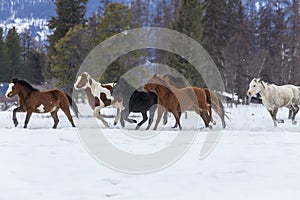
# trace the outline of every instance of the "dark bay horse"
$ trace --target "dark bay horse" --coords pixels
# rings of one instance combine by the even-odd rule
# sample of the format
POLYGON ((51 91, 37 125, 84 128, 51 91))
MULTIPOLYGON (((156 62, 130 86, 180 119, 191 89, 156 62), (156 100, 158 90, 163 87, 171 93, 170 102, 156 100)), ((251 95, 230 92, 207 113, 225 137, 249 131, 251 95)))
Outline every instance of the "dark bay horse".
POLYGON ((129 122, 132 123, 137 123, 136 120, 130 119, 128 117, 131 111, 132 112, 139 112, 141 113, 143 117, 142 121, 137 124, 136 129, 136 130, 139 129, 142 124, 147 121, 148 118, 147 113, 148 109, 150 113, 149 116, 149 120, 148 125, 146 129, 147 130, 149 129, 153 121, 153 117, 156 109, 157 107, 157 95, 153 92, 149 92, 139 91, 137 90, 127 82, 124 78, 120 78, 113 89, 113 93, 112 94, 115 99, 115 101, 123 101, 123 105, 125 109, 124 108, 121 112, 121 116, 120 121, 123 128, 125 125, 124 119, 129 122))
POLYGON ((69 106, 71 106, 77 118, 78 118, 78 111, 77 107, 75 103, 70 96, 59 90, 51 90, 42 92, 32 86, 31 84, 24 80, 19 80, 15 77, 10 84, 6 92, 6 97, 10 98, 18 94, 19 106, 13 110, 13 122, 16 127, 18 123, 16 116, 16 112, 27 112, 25 121, 24 128, 27 128, 28 123, 32 113, 46 113, 50 112, 53 119, 54 119, 54 123, 53 128, 56 129, 59 121, 57 114, 59 107, 65 113, 68 119, 71 123, 74 128, 75 126, 70 111, 69 106))
POLYGON ((220 105, 222 103, 218 100, 216 100, 217 96, 212 96, 210 90, 204 88, 188 87, 183 88, 179 89, 171 85, 165 80, 160 76, 156 74, 150 78, 147 83, 144 87, 146 91, 156 91, 158 98, 158 104, 161 105, 158 110, 158 117, 154 129, 156 129, 164 111, 164 109, 169 112, 172 112, 175 118, 176 122, 179 126, 180 130, 182 129, 180 122, 180 113, 184 111, 195 111, 203 119, 205 126, 210 128, 212 127, 208 123, 213 122, 212 117, 212 105, 217 110, 222 120, 223 127, 225 127, 224 115, 225 115, 224 111, 220 105))

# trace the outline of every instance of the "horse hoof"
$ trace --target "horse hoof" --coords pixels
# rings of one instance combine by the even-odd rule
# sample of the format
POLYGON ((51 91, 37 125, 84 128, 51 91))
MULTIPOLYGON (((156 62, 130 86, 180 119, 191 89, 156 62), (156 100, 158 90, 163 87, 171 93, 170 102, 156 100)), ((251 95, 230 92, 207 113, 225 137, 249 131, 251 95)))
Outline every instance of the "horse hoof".
POLYGON ((216 125, 216 121, 212 121, 212 124, 215 125, 216 125))
POLYGON ((297 124, 297 121, 293 121, 292 124, 295 125, 297 124))
POLYGON ((135 130, 138 130, 140 127, 141 126, 136 126, 135 130))
POLYGON ((133 123, 137 123, 137 121, 133 119, 132 122, 133 123))

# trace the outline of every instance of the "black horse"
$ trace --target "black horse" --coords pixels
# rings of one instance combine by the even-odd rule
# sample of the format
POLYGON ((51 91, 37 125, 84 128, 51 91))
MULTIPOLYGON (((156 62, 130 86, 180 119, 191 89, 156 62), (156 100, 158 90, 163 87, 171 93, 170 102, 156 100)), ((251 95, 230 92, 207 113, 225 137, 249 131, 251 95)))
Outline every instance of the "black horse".
POLYGON ((135 129, 139 129, 142 124, 146 122, 148 118, 147 113, 148 109, 150 113, 148 125, 146 129, 147 130, 149 129, 153 121, 153 117, 156 109, 157 109, 157 97, 156 93, 152 92, 148 92, 140 91, 137 90, 127 82, 124 78, 120 78, 117 82, 113 89, 112 94, 115 100, 113 101, 123 101, 123 104, 124 108, 121 112, 121 116, 120 121, 122 127, 126 126, 125 125, 124 119, 129 122, 132 123, 137 123, 137 121, 133 119, 129 119, 128 117, 131 111, 132 112, 137 112, 141 113, 143 117, 142 121, 138 123, 135 129))

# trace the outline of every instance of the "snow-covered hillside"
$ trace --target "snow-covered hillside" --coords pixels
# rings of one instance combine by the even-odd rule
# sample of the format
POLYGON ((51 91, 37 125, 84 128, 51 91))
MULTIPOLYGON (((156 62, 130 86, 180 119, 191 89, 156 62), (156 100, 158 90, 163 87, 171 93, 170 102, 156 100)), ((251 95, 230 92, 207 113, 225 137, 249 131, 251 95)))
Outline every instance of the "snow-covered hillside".
MULTIPOLYGON (((72 128, 64 115, 60 113, 60 122, 56 130, 51 129, 52 119, 47 115, 33 114, 27 129, 13 127, 10 111, 0 113, 0 196, 1 200, 23 199, 33 200, 48 199, 73 200, 77 199, 94 200, 110 199, 121 200, 128 199, 164 200, 168 199, 179 200, 196 200, 200 199, 215 200, 231 199, 256 200, 276 199, 295 200, 299 198, 300 194, 299 186, 300 182, 300 124, 293 126, 289 120, 275 128, 265 108, 259 104, 234 108, 227 108, 230 117, 226 130, 216 127, 212 130, 196 131, 196 138, 187 152, 177 161, 173 165, 153 173, 138 175, 129 174, 118 172, 104 166, 98 162, 84 149, 77 131, 84 125, 84 120, 94 119, 90 117, 82 117, 80 121, 76 120, 77 128, 72 128), (199 153, 207 134, 214 134, 216 130, 221 131, 222 135, 215 148, 207 158, 199 160, 199 153)), ((159 135, 133 143, 123 133, 124 129, 114 128, 104 128, 101 123, 97 124, 99 130, 110 132, 106 135, 114 144, 131 151, 153 149, 157 148, 179 131, 170 128, 173 123, 171 116, 167 125, 159 135), (158 137, 167 139, 154 140, 158 137)), ((181 118, 183 129, 189 129, 192 114, 188 113, 188 119, 181 118)), ((84 116, 91 116, 91 112, 86 105, 80 105, 80 110, 84 116)), ((282 108, 279 112, 279 118, 287 118, 287 111, 282 108)), ((125 131, 135 133, 133 125, 126 124, 125 131)), ((24 114, 18 114, 18 118, 23 124, 24 114)), ((104 112, 111 113, 110 108, 104 112)))

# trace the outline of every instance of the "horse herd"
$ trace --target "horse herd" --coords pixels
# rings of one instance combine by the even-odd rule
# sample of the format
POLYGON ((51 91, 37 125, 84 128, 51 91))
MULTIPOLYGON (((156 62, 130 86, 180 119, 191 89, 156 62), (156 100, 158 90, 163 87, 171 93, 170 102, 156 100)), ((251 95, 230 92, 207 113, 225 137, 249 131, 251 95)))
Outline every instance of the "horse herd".
MULTIPOLYGON (((102 84, 91 77, 87 72, 83 72, 78 76, 73 88, 77 90, 84 90, 88 99, 88 103, 93 110, 95 116, 108 128, 109 124, 104 118, 101 113, 101 109, 108 106, 112 106, 117 108, 117 114, 114 121, 115 126, 119 120, 123 128, 125 125, 125 121, 132 123, 137 123, 137 121, 128 117, 131 112, 138 112, 142 114, 143 119, 137 125, 135 129, 139 129, 148 119, 148 125, 146 129, 147 131, 152 124, 155 111, 157 110, 157 117, 154 128, 156 130, 161 119, 163 116, 163 124, 167 124, 167 112, 171 112, 176 120, 174 127, 182 128, 180 121, 181 113, 187 111, 192 111, 198 114, 202 119, 206 128, 211 129, 216 123, 213 118, 212 110, 219 116, 223 128, 226 128, 225 118, 227 116, 222 103, 217 94, 207 88, 203 88, 187 86, 179 86, 172 82, 168 76, 159 74, 155 74, 149 78, 143 87, 144 91, 139 91, 130 84, 124 78, 120 78, 116 83, 102 84), (149 110, 149 118, 147 113, 149 110)), ((10 84, 5 94, 7 98, 18 95, 19 103, 18 107, 13 110, 13 122, 16 127, 18 123, 16 116, 16 112, 26 112, 26 116, 24 126, 26 129, 32 113, 46 113, 50 112, 54 122, 53 128, 57 128, 59 120, 57 114, 60 108, 65 114, 74 128, 75 126, 69 108, 70 106, 78 119, 79 112, 75 103, 69 95, 59 90, 40 91, 24 80, 14 78, 10 84)), ((299 110, 300 96, 300 91, 299 87, 292 85, 288 85, 278 86, 274 84, 266 83, 255 77, 250 83, 247 95, 251 97, 258 93, 261 95, 263 103, 271 115, 275 126, 284 120, 275 119, 279 108, 284 106, 292 111, 292 122, 296 125, 295 116, 299 110)))

